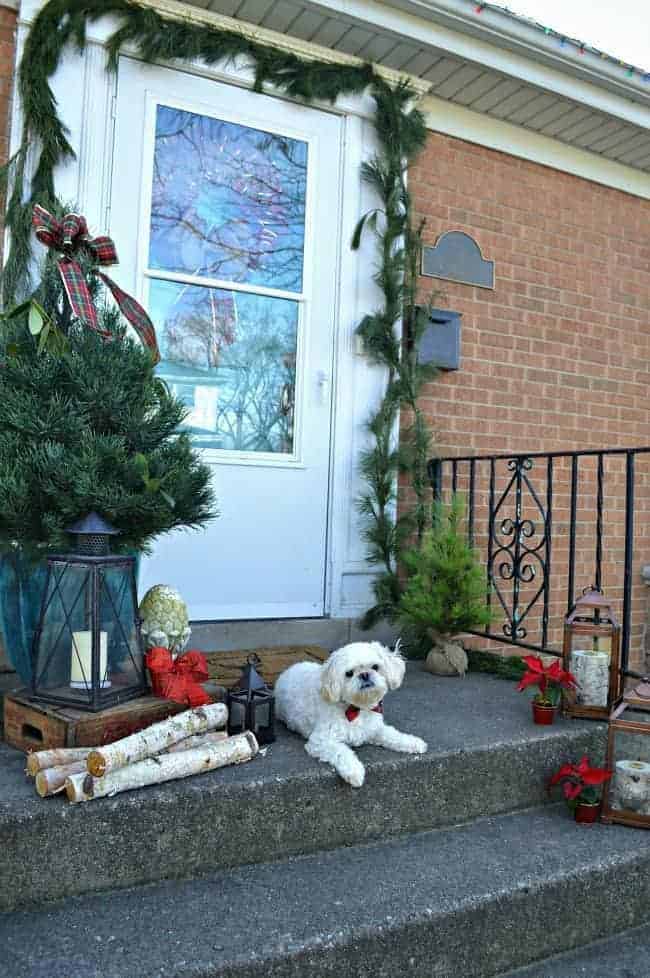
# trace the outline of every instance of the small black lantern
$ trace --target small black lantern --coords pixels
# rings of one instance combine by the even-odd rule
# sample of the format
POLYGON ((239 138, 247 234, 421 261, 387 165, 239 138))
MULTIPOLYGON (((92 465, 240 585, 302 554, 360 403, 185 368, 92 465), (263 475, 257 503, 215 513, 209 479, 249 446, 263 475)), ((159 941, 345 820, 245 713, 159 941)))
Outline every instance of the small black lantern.
POLYGON ((274 726, 274 695, 255 667, 260 665, 260 658, 253 653, 248 658, 238 684, 228 691, 227 701, 228 711, 228 734, 233 735, 249 730, 253 732, 260 745, 269 744, 275 741, 274 726))
POLYGON ((67 528, 76 540, 73 553, 48 556, 46 585, 32 652, 32 696, 40 701, 95 712, 148 693, 140 629, 134 557, 110 554, 110 538, 119 532, 95 512, 67 528))

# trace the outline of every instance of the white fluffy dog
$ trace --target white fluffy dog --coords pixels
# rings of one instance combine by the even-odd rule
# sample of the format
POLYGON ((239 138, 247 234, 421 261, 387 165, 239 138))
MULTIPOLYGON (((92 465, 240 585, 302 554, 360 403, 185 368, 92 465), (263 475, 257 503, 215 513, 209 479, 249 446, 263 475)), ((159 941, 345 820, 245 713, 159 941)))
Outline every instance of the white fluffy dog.
POLYGON ((278 716, 287 726, 308 739, 304 749, 312 756, 332 765, 342 778, 354 787, 361 787, 366 770, 351 748, 371 744, 406 753, 425 753, 428 745, 420 738, 403 733, 384 723, 382 702, 387 691, 397 689, 404 678, 405 664, 397 649, 394 653, 377 642, 360 642, 347 645, 333 652, 322 666, 312 662, 296 663, 281 674, 275 685, 275 699, 278 716))

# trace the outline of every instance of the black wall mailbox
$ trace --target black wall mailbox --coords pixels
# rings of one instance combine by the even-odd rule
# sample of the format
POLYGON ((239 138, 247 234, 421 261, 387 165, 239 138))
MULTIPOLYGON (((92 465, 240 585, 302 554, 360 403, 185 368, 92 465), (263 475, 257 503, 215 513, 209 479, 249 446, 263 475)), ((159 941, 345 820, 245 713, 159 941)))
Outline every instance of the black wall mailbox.
POLYGON ((421 363, 432 363, 443 370, 460 370, 460 338, 461 314, 456 312, 434 309, 431 313, 429 325, 421 337, 418 352, 418 358, 421 363))

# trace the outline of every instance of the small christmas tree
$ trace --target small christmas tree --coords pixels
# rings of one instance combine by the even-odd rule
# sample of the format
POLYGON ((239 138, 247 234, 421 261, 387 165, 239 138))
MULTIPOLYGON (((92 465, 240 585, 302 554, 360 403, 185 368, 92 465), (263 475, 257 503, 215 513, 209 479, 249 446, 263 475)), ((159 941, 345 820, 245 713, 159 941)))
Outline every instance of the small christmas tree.
POLYGON ((450 505, 435 504, 431 529, 425 533, 420 547, 408 550, 403 559, 409 577, 400 599, 398 619, 404 628, 407 645, 421 651, 429 649, 428 664, 438 666, 433 670, 442 674, 463 674, 467 667, 467 658, 462 646, 449 640, 463 631, 479 629, 490 624, 491 615, 486 602, 487 589, 485 575, 463 532, 464 503, 461 497, 455 495, 450 505))
POLYGON ((109 335, 104 336, 76 318, 66 295, 54 254, 48 252, 40 285, 25 308, 3 318, 0 372, 0 554, 16 549, 36 557, 54 549, 69 549, 70 539, 65 527, 89 512, 97 511, 120 531, 115 547, 123 552, 146 551, 155 537, 178 527, 198 527, 215 515, 209 468, 202 464, 187 435, 178 431, 186 410, 156 375, 151 352, 126 334, 126 326, 114 305, 102 299, 103 287, 93 268, 92 257, 81 250, 76 257, 97 312, 98 329, 109 335))

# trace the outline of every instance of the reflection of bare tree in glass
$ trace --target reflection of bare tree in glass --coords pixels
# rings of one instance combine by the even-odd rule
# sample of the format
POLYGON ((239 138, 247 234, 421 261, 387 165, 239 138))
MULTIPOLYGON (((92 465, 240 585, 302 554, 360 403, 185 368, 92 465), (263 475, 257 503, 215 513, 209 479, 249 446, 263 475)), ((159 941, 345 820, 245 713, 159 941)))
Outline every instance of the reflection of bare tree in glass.
POLYGON ((247 323, 245 342, 236 344, 225 351, 220 372, 220 393, 217 420, 217 429, 223 437, 223 446, 243 451, 289 452, 293 449, 293 410, 287 415, 282 396, 286 386, 293 390, 295 382, 295 357, 296 325, 293 313, 283 316, 270 309, 254 322, 247 323))
POLYGON ((236 305, 232 294, 222 290, 187 288, 183 294, 184 301, 179 311, 166 320, 163 335, 163 345, 166 360, 173 363, 190 365, 205 369, 218 367, 223 347, 231 345, 235 341, 236 329, 236 305))
POLYGON ((152 241, 152 265, 234 281, 247 281, 282 289, 301 290, 307 160, 306 143, 160 105, 158 112, 151 219, 152 241))

